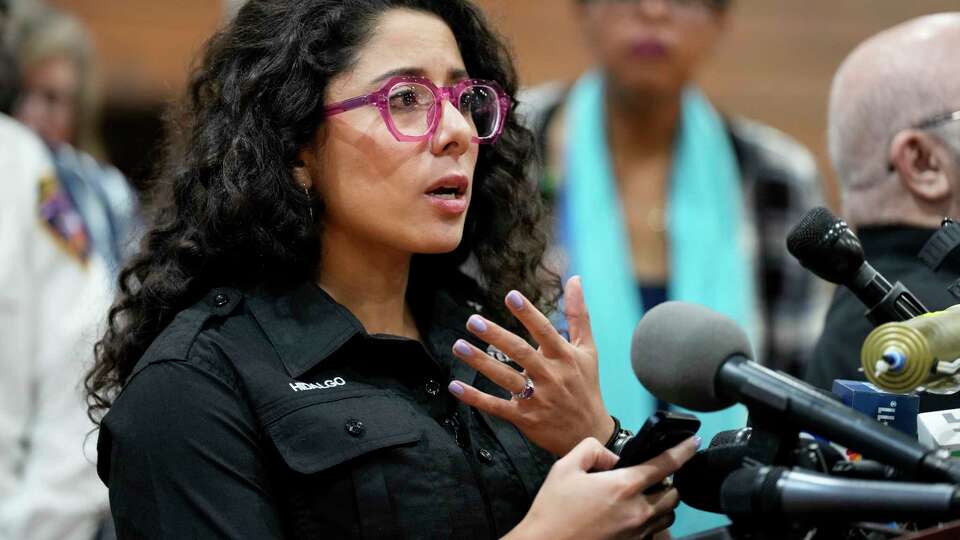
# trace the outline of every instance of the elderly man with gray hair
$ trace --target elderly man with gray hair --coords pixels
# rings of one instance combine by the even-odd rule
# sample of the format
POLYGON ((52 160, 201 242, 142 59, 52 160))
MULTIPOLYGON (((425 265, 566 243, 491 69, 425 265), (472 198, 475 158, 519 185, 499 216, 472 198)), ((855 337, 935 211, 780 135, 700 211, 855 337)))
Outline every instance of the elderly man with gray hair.
MULTIPOLYGON (((960 62, 956 59, 960 46, 960 13, 944 13, 914 19, 877 34, 857 47, 842 64, 833 81, 828 117, 830 154, 841 188, 844 218, 856 229, 870 263, 891 280, 901 280, 930 310, 941 309, 960 302, 949 290, 960 277, 960 264, 926 265, 917 257, 946 217, 960 217, 960 62)), ((834 379, 864 379, 858 370, 860 346, 872 327, 864 316, 864 306, 845 288, 838 287, 825 322, 825 327, 807 371, 806 380, 829 390, 834 379)), ((960 399, 923 396, 920 408, 934 410, 960 405, 960 399)))

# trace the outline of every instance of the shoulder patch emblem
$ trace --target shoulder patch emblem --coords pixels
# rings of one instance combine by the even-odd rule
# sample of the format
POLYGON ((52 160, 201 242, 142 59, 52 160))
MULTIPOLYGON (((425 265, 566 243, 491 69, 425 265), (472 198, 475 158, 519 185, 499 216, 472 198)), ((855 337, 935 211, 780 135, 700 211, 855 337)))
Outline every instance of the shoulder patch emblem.
POLYGON ((85 263, 90 253, 90 240, 81 216, 65 191, 54 176, 44 176, 39 183, 38 213, 47 230, 54 238, 57 243, 74 258, 85 263))

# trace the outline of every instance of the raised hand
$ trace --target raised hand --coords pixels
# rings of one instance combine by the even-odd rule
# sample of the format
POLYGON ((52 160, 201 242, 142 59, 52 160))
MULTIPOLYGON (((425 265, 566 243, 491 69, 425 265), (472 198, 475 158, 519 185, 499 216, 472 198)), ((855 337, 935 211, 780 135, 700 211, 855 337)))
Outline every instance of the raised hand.
POLYGON ((524 369, 523 374, 495 359, 464 340, 457 341, 453 348, 455 355, 514 396, 509 401, 480 391, 460 381, 451 382, 449 390, 468 405, 511 422, 531 441, 555 455, 564 455, 585 438, 591 437, 604 442, 612 435, 614 424, 605 407, 600 393, 597 355, 580 279, 576 276, 568 280, 565 289, 565 312, 570 334, 569 341, 559 334, 547 317, 538 310, 518 291, 512 291, 504 298, 508 308, 527 330, 540 348, 535 349, 527 341, 479 315, 471 316, 466 326, 474 335, 498 348, 524 369))

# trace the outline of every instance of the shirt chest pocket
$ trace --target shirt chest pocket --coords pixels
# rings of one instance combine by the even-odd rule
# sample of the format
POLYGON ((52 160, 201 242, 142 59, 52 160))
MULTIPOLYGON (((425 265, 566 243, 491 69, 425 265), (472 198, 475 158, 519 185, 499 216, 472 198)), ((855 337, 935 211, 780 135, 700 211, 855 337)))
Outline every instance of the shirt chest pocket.
POLYGON ((266 430, 283 459, 291 469, 302 474, 317 473, 371 452, 396 446, 415 443, 421 439, 420 430, 416 427, 410 407, 389 392, 381 390, 362 389, 324 394, 318 393, 291 403, 274 413, 266 423, 266 430))
POLYGON ((391 485, 389 468, 405 462, 424 436, 411 406, 388 391, 363 388, 305 395, 278 408, 265 423, 266 433, 291 473, 284 476, 283 490, 294 515, 291 519, 297 537, 328 537, 396 538, 406 536, 397 521, 395 485, 391 485))

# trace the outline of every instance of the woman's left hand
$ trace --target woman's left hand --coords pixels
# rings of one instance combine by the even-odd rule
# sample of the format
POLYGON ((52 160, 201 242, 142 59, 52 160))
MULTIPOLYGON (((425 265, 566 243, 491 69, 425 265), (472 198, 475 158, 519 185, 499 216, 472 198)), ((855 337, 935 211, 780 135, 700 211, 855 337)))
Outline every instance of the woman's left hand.
POLYGON ((504 353, 524 369, 524 374, 495 359, 464 340, 460 340, 452 347, 455 355, 514 396, 509 400, 490 395, 460 381, 451 382, 449 388, 454 395, 468 405, 511 422, 532 442, 557 456, 562 456, 587 437, 592 437, 605 442, 613 435, 614 423, 604 405, 600 392, 597 355, 579 276, 569 279, 565 288, 565 316, 569 326, 570 342, 559 334, 547 317, 517 291, 510 291, 505 300, 507 307, 519 320, 539 346, 536 350, 527 341, 477 314, 469 318, 467 325, 468 330, 504 353), (533 381, 533 393, 526 398, 519 397, 527 385, 527 378, 533 381))

